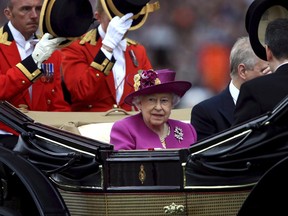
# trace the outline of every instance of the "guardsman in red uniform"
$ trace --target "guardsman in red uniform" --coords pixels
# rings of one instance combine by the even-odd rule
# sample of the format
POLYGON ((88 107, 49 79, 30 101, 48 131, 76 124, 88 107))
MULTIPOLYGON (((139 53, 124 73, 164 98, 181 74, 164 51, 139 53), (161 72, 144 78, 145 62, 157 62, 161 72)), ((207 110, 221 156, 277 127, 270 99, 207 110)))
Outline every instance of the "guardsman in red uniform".
POLYGON ((45 35, 39 43, 37 49, 35 46, 39 40, 35 34, 38 28, 40 13, 42 5, 42 0, 31 1, 27 0, 10 0, 7 8, 5 8, 4 12, 9 22, 3 26, 0 30, 0 99, 8 101, 16 107, 25 106, 28 110, 45 111, 70 111, 70 107, 64 100, 61 84, 60 67, 61 69, 61 55, 60 51, 53 52, 57 46, 63 39, 57 38, 49 40, 50 35, 45 35), (42 60, 38 57, 44 57, 42 60))
MULTIPOLYGON (((40 15, 42 4, 42 0, 9 0, 7 8, 5 8, 4 13, 9 22, 0 28, 0 100, 5 100, 9 102, 17 108, 23 107, 28 110, 45 111, 71 111, 69 104, 64 99, 61 84, 60 68, 61 64, 61 53, 58 51, 53 52, 62 41, 63 43, 64 38, 54 38, 48 33, 44 35, 40 41, 35 34, 38 28, 40 15)), ((0 124, 0 135, 10 130, 0 124)))
POLYGON ((63 71, 65 84, 70 94, 72 111, 107 111, 116 107, 124 109, 128 111, 132 110, 131 106, 124 103, 124 98, 130 93, 134 91, 132 86, 128 85, 127 80, 133 81, 134 75, 141 69, 151 69, 152 67, 144 46, 134 41, 125 38, 127 31, 136 29, 143 25, 149 13, 159 9, 159 3, 148 4, 149 0, 114 0, 110 1, 104 0, 98 0, 96 8, 95 16, 100 24, 86 33, 81 39, 75 41, 61 50, 63 54, 63 71))

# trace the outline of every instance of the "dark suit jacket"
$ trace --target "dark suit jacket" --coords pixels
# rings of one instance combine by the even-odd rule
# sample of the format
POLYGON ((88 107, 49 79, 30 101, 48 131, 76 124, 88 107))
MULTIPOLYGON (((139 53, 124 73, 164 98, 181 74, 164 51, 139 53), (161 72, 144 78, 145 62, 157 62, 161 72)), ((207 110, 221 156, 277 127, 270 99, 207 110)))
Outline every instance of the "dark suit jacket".
POLYGON ((239 96, 236 105, 234 116, 234 125, 244 122, 257 117, 266 113, 273 110, 273 109, 288 93, 288 64, 284 64, 277 69, 274 73, 251 80, 246 82, 241 86, 239 96))
POLYGON ((229 84, 222 92, 215 96, 201 102, 196 105, 192 108, 191 117, 191 123, 195 128, 197 133, 198 141, 209 136, 217 133, 226 129, 230 127, 233 122, 233 116, 235 105, 232 97, 229 90, 229 84))

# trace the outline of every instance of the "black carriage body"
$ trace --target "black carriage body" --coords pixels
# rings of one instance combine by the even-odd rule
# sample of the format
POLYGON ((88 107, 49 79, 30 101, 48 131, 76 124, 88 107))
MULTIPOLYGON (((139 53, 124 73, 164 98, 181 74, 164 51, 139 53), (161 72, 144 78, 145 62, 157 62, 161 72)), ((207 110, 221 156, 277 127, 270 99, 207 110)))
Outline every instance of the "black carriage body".
MULTIPOLYGON (((39 215, 79 215, 83 216, 104 215, 164 215, 168 214, 183 215, 236 215, 244 201, 261 176, 275 164, 287 156, 287 99, 272 112, 242 125, 235 127, 201 142, 196 143, 188 149, 147 151, 113 151, 113 145, 84 137, 43 124, 36 122, 5 102, 0 103, 1 114, 0 120, 20 133, 19 140, 13 151, 6 149, 0 154, 2 187, 1 194, 1 201, 2 209, 6 210, 13 201, 9 195, 10 190, 16 183, 21 185, 39 215), (56 206, 60 214, 49 213, 47 209, 43 208, 47 198, 42 196, 42 187, 50 191, 55 198, 50 204, 56 206), (25 169, 17 166, 21 162, 25 169)), ((17 202, 23 202, 23 198, 14 192, 11 197, 17 198, 17 202)), ((24 215, 29 215, 20 206, 18 210, 24 215)))

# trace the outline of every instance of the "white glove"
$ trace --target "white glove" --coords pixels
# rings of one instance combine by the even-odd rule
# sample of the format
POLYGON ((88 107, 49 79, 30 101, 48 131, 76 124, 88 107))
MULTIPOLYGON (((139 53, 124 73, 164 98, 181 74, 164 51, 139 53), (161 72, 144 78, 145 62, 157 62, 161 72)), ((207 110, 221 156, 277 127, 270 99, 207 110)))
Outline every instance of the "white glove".
POLYGON ((65 38, 61 37, 59 37, 52 39, 54 37, 50 34, 48 33, 45 33, 41 39, 36 45, 34 50, 32 53, 32 57, 37 65, 38 68, 41 69, 41 65, 43 61, 47 60, 55 50, 60 43, 66 40, 65 38))
POLYGON ((117 47, 119 43, 123 38, 125 34, 131 26, 133 20, 131 19, 133 15, 133 13, 129 13, 121 17, 116 16, 111 20, 107 28, 107 31, 105 37, 102 42, 104 45, 112 49, 112 50, 116 48, 114 47, 117 47))

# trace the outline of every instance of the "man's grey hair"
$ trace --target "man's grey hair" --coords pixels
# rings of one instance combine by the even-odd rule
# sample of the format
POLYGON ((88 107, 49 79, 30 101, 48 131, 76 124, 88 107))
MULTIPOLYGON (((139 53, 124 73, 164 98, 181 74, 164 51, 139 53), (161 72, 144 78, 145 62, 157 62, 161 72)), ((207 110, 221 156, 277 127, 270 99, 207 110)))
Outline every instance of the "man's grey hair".
POLYGON ((237 69, 239 64, 241 64, 241 63, 245 65, 247 69, 252 70, 259 59, 254 52, 251 46, 250 41, 248 35, 247 37, 243 37, 239 38, 238 39, 233 46, 230 53, 230 76, 232 77, 236 75, 237 75, 237 69))

